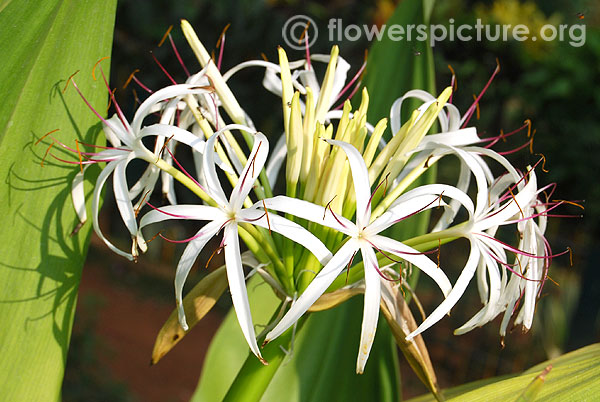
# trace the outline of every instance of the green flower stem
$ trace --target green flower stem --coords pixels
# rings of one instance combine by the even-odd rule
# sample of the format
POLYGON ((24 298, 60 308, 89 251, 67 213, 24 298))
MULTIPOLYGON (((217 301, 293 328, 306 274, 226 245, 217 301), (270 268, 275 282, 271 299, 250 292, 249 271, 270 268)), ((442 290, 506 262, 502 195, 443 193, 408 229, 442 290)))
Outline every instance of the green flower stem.
MULTIPOLYGON (((262 350, 262 356, 269 363, 265 367, 254 355, 250 353, 224 398, 222 402, 235 402, 242 401, 247 402, 260 401, 268 386, 287 355, 282 349, 283 348, 288 351, 292 349, 295 333, 300 330, 306 320, 307 314, 298 319, 298 323, 276 339, 265 346, 262 350)), ((278 310, 270 321, 275 320, 279 310, 278 310)))
POLYGON ((166 172, 182 184, 189 189, 200 198, 207 203, 212 206, 216 206, 215 201, 192 180, 183 173, 166 162, 161 159, 153 159, 147 161, 152 163, 162 170, 166 172))

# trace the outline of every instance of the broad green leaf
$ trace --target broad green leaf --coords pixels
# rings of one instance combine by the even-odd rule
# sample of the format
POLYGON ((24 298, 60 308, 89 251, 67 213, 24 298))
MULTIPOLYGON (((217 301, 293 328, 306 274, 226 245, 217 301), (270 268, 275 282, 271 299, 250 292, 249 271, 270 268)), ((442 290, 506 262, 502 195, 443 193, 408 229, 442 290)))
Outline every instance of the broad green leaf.
MULTIPOLYGON (((382 40, 374 43, 370 50, 363 84, 369 90, 370 100, 368 115, 368 121, 375 123, 382 118, 389 116, 389 111, 392 103, 410 89, 421 89, 431 92, 435 92, 435 83, 433 57, 432 49, 427 41, 417 41, 413 36, 412 40, 393 41, 384 35, 382 40)), ((435 0, 405 0, 400 2, 394 13, 385 24, 389 26, 396 25, 405 27, 412 24, 429 24, 430 13, 435 0)), ((405 110, 412 110, 411 106, 407 105, 405 110)))
MULTIPOLYGON (((0 192, 0 204, 5 228, 0 234, 0 327, 0 351, 0 392, 4 401, 51 401, 59 399, 82 265, 87 248, 91 225, 86 224, 77 235, 69 237, 77 222, 70 198, 70 183, 79 168, 65 166, 48 155, 44 168, 39 165, 52 139, 48 138, 36 145, 36 141, 50 130, 61 129, 52 136, 73 147, 75 139, 92 144, 99 129, 98 121, 72 88, 62 91, 68 78, 78 70, 77 82, 92 104, 102 112, 106 109, 107 91, 101 80, 94 81, 91 76, 92 67, 101 57, 110 56, 116 1, 51 0, 39 1, 14 0, 0 2, 0 53, 3 57, 0 72, 0 92, 4 96, 0 106, 0 172, 3 188, 0 192)), ((68 157, 59 147, 54 147, 52 152, 63 157, 68 157)), ((105 60, 103 67, 108 74, 108 64, 105 60)))
MULTIPOLYGON (((463 385, 444 391, 447 401, 492 401, 515 401, 519 398, 531 398, 523 400, 571 402, 589 400, 596 400, 600 392, 600 344, 593 344, 551 360, 538 364, 519 375, 507 376, 479 381, 463 385), (544 382, 539 381, 540 375, 545 373, 544 382), (547 368, 551 365, 552 369, 548 372, 547 368)), ((419 402, 434 401, 433 396, 426 395, 409 401, 412 402, 419 402)))

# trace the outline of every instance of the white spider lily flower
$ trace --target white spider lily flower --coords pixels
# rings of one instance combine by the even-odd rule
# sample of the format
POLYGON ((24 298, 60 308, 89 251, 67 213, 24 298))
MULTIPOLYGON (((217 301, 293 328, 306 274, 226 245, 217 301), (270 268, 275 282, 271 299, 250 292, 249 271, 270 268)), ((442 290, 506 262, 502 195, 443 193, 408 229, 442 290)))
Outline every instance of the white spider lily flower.
MULTIPOLYGON (((245 284, 244 273, 242 267, 237 224, 245 222, 272 230, 304 246, 312 252, 319 261, 325 262, 331 255, 328 249, 312 234, 300 226, 282 217, 253 208, 243 208, 243 204, 263 168, 269 150, 268 141, 262 133, 256 133, 252 151, 242 173, 229 198, 226 197, 215 170, 214 152, 204 152, 203 157, 203 172, 207 186, 206 191, 216 203, 217 207, 201 205, 178 205, 166 206, 149 212, 141 219, 140 230, 149 224, 171 219, 182 219, 208 221, 189 241, 178 264, 175 279, 175 291, 179 320, 184 330, 188 329, 182 302, 183 285, 196 259, 208 241, 222 230, 224 231, 221 246, 224 250, 228 281, 234 309, 244 336, 252 352, 264 363, 257 344, 245 284)), ((207 140, 207 150, 213 150, 220 135, 226 130, 238 129, 253 132, 251 128, 239 125, 230 125, 222 128, 207 140)))
POLYGON ((522 219, 528 220, 521 206, 527 206, 535 201, 537 194, 537 183, 535 173, 531 169, 528 175, 528 181, 524 186, 521 180, 506 191, 509 195, 497 196, 488 198, 488 189, 483 170, 471 155, 463 151, 458 150, 475 175, 477 184, 477 206, 474 213, 470 215, 468 222, 455 228, 457 234, 468 239, 471 247, 468 259, 452 289, 445 300, 433 311, 417 329, 407 336, 408 341, 436 323, 446 315, 462 296, 478 269, 480 273, 479 281, 480 289, 487 293, 488 299, 483 301, 485 306, 468 322, 457 330, 457 334, 463 333, 488 322, 506 308, 506 303, 500 303, 501 296, 508 300, 513 300, 514 289, 507 289, 505 267, 508 267, 505 251, 511 251, 524 256, 534 258, 546 258, 537 254, 537 250, 533 253, 510 246, 498 240, 494 236, 499 227, 517 222, 522 219), (489 286, 482 286, 486 273, 490 279, 489 286), (519 192, 514 194, 519 186, 519 192), (500 268, 505 274, 501 275, 500 268))
POLYGON ((441 199, 441 195, 460 198, 467 204, 471 201, 461 192, 449 186, 443 185, 424 186, 403 195, 382 215, 370 223, 371 211, 370 185, 366 165, 357 149, 345 142, 333 140, 325 140, 329 143, 341 147, 347 156, 352 174, 356 197, 356 223, 337 215, 323 207, 305 201, 279 196, 264 201, 267 208, 290 214, 337 230, 350 237, 313 280, 278 324, 267 334, 265 342, 269 342, 280 335, 308 310, 313 303, 323 294, 334 280, 351 261, 354 255, 360 250, 364 262, 365 284, 365 299, 359 352, 357 362, 357 373, 362 373, 369 355, 376 329, 379 311, 381 279, 386 279, 379 268, 375 252, 388 253, 407 261, 420 269, 435 281, 445 296, 449 294, 452 287, 444 272, 430 259, 416 250, 390 238, 378 234, 396 223, 419 212, 444 204, 441 199))
MULTIPOLYGON (((153 166, 160 162, 158 154, 168 138, 184 143, 199 152, 204 152, 204 141, 187 131, 167 124, 156 124, 142 128, 143 120, 158 107, 162 111, 166 122, 175 112, 177 99, 188 94, 207 93, 208 89, 194 85, 181 84, 167 87, 155 92, 142 103, 136 112, 131 124, 126 119, 117 105, 117 113, 111 119, 104 119, 92 108, 76 86, 77 90, 93 112, 101 119, 106 137, 113 147, 101 147, 101 152, 81 152, 68 148, 73 152, 77 152, 82 160, 78 163, 87 166, 94 163, 107 162, 96 181, 92 198, 93 227, 100 239, 114 252, 131 260, 135 260, 138 255, 138 246, 143 252, 146 250, 145 243, 139 235, 135 212, 143 201, 143 196, 134 205, 133 201, 141 194, 145 194, 154 188, 158 177, 159 167, 153 166), (104 235, 100 228, 98 218, 100 206, 100 196, 105 183, 113 172, 113 188, 118 209, 122 219, 132 238, 132 252, 126 252, 113 245, 104 235), (134 185, 129 188, 126 177, 126 168, 133 159, 141 159, 147 161, 150 165, 134 185), (147 149, 141 140, 149 136, 156 137, 154 153, 147 149)), ((87 217, 83 184, 85 168, 75 176, 72 186, 72 199, 80 220, 80 225, 86 221, 87 217)))

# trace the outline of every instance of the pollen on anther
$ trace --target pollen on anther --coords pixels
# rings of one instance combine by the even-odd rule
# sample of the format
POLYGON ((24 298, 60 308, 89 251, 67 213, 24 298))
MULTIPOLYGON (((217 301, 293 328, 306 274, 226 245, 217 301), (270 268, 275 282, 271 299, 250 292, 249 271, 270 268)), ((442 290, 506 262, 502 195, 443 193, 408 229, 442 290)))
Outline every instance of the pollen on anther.
POLYGON ((134 71, 130 74, 128 78, 124 84, 122 88, 125 89, 126 89, 129 84, 133 79, 135 74, 141 71, 138 69, 134 69, 134 71))
POLYGON ((110 57, 107 56, 103 57, 97 61, 92 69, 92 76, 95 82, 97 79, 95 75, 95 70, 98 65, 104 60, 109 59, 109 58, 110 57))
POLYGON ((173 25, 170 25, 157 46, 157 47, 161 47, 164 42, 169 35, 173 27, 173 25))
POLYGON ((37 145, 44 139, 51 134, 60 130, 61 129, 55 129, 45 134, 41 137, 35 142, 35 145, 37 145))
POLYGON ((68 78, 64 88, 63 89, 62 93, 64 94, 65 93, 69 83, 73 80, 71 79, 81 70, 77 70, 70 76, 68 78))

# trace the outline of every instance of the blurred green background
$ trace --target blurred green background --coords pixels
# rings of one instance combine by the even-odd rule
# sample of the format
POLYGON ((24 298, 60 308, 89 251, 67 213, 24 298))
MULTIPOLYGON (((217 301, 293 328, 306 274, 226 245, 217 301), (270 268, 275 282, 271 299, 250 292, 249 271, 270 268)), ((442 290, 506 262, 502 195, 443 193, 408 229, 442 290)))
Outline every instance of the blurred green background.
MULTIPOLYGON (((598 118, 600 107, 600 9, 594 1, 528 1, 506 0, 486 1, 448 0, 437 2, 432 17, 432 24, 474 24, 478 17, 485 24, 526 24, 532 31, 546 24, 586 25, 584 46, 571 46, 568 41, 444 41, 436 43, 434 54, 438 90, 450 84, 450 64, 457 75, 458 85, 453 102, 464 112, 489 78, 499 58, 502 69, 480 103, 481 113, 479 121, 472 120, 484 137, 509 132, 531 119, 536 130, 532 154, 526 149, 509 157, 519 168, 536 162, 544 154, 548 172, 537 175, 541 184, 559 183, 553 198, 570 200, 585 204, 585 217, 552 219, 546 235, 557 253, 569 246, 574 250, 572 267, 567 255, 554 260, 549 274, 558 285, 548 283, 539 302, 533 330, 525 335, 518 328, 506 337, 504 350, 500 345, 498 320, 461 337, 451 334, 481 307, 474 284, 450 315, 424 334, 442 388, 478 379, 521 371, 543 360, 600 340, 598 317, 600 298, 600 272, 595 268, 600 254, 599 239, 600 189, 596 182, 600 168, 600 136, 598 118)), ((188 400, 196 385, 207 344, 228 307, 227 296, 220 301, 219 308, 172 353, 156 367, 148 367, 153 338, 173 306, 171 283, 179 250, 170 244, 153 245, 152 251, 136 265, 119 260, 93 240, 83 277, 63 390, 64 401, 188 400)), ((133 69, 141 69, 137 76, 151 89, 168 84, 168 80, 152 59, 151 51, 179 83, 185 80, 185 74, 168 45, 156 47, 170 25, 174 25, 172 35, 186 65, 192 70, 199 67, 177 27, 181 18, 189 19, 210 52, 223 29, 229 22, 223 62, 224 70, 246 60, 266 58, 276 62, 276 46, 284 45, 280 31, 287 19, 299 13, 311 16, 321 32, 311 49, 312 53, 328 53, 332 44, 339 43, 342 56, 352 64, 351 75, 357 71, 370 44, 364 36, 358 41, 328 42, 327 23, 330 18, 341 18, 344 24, 382 24, 393 11, 397 2, 340 0, 322 3, 307 1, 210 1, 121 0, 118 7, 110 78, 121 106, 132 116, 136 100, 130 88, 121 89, 133 69)), ((241 103, 260 130, 277 139, 281 123, 280 100, 261 88, 262 72, 258 68, 236 76, 232 86, 241 103)), ((403 396, 412 396, 426 392, 401 357, 403 396)), ((103 226, 113 236, 127 238, 117 222, 112 225, 114 203, 108 202, 102 213, 103 226)), ((425 288, 416 290, 428 312, 435 306, 434 293, 425 288)), ((526 141, 524 134, 508 144, 499 144, 498 149, 509 149, 526 141)), ((576 207, 564 207, 560 213, 581 214, 576 207)), ((291 60, 305 56, 302 51, 289 50, 291 60)), ((442 252, 454 255, 455 251, 446 247, 442 252)), ((442 164, 439 174, 448 176, 442 164)), ((194 271, 197 280, 202 270, 194 271)))

